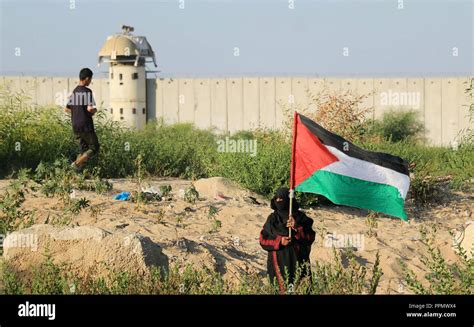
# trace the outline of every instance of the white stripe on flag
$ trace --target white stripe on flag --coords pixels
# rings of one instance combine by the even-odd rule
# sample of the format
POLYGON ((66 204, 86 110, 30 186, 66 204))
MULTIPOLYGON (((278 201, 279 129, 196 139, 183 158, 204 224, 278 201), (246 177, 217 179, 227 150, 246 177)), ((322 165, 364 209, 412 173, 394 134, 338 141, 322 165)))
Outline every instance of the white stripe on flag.
POLYGON ((397 188, 404 199, 405 199, 409 188, 410 182, 409 176, 381 166, 359 159, 351 157, 336 148, 329 146, 325 147, 340 160, 321 169, 323 170, 346 176, 377 183, 390 185, 397 188))

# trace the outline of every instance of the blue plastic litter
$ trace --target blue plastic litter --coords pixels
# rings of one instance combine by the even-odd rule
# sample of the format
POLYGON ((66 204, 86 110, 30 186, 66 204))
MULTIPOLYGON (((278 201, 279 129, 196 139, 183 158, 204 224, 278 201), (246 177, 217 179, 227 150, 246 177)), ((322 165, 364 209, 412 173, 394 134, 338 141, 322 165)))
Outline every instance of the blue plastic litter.
POLYGON ((120 193, 115 195, 113 198, 115 200, 127 201, 130 200, 131 194, 130 192, 122 192, 120 193))

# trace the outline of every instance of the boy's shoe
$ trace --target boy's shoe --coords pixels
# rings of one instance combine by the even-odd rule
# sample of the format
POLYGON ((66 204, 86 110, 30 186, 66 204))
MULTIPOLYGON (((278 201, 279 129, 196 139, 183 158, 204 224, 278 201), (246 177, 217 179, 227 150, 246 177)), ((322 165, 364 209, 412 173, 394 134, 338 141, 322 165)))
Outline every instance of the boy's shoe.
POLYGON ((75 162, 74 161, 71 165, 71 166, 75 171, 78 174, 82 173, 83 169, 83 167, 81 167, 77 166, 75 162))

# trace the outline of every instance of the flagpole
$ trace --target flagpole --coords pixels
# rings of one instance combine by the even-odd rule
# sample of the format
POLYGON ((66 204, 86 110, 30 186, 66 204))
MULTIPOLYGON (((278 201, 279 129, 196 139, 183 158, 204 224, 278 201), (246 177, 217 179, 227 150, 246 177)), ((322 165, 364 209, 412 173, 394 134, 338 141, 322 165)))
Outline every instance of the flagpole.
MULTIPOLYGON (((293 129, 292 150, 291 160, 290 175, 290 187, 289 198, 290 196, 289 203, 289 215, 292 215, 293 202, 294 192, 294 177, 295 155, 296 138, 297 128, 297 120, 298 114, 296 110, 294 112, 293 125, 293 129)), ((291 227, 289 227, 289 236, 291 239, 291 227)))

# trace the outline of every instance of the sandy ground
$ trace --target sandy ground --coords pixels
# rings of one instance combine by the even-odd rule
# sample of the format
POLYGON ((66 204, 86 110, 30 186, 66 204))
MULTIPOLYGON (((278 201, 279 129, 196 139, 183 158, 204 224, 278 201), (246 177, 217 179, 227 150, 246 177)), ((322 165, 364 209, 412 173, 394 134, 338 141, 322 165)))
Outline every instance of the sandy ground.
MULTIPOLYGON (((180 190, 187 188, 192 181, 176 179, 157 179, 144 182, 158 189, 160 184, 170 184, 173 190, 170 199, 139 206, 135 203, 112 200, 112 196, 120 191, 137 191, 137 184, 131 180, 112 178, 113 190, 103 195, 85 191, 76 191, 76 197, 86 197, 98 212, 96 218, 88 208, 73 218, 71 225, 76 226, 90 225, 99 227, 111 232, 121 229, 142 234, 149 237, 162 248, 171 263, 204 265, 223 273, 226 278, 236 278, 240 274, 248 272, 265 272, 267 253, 259 246, 259 232, 271 211, 268 201, 235 185, 214 180, 199 182, 200 200, 193 205, 179 198, 180 190), (219 209, 213 219, 208 216, 210 205, 219 209), (214 218, 221 222, 221 226, 213 231, 214 218), (253 203, 248 196, 254 196, 260 204, 253 203)), ((377 292, 395 294, 410 292, 402 282, 401 268, 396 259, 400 258, 421 277, 426 272, 420 259, 425 252, 425 247, 420 241, 420 226, 436 223, 438 227, 436 239, 445 257, 451 261, 456 259, 449 230, 461 230, 472 218, 474 196, 458 193, 443 203, 437 204, 428 209, 418 210, 407 201, 407 212, 410 218, 408 223, 385 217, 377 218, 376 235, 368 235, 369 228, 365 211, 347 207, 323 206, 304 211, 313 219, 317 237, 312 247, 311 261, 332 261, 332 246, 344 245, 342 239, 346 239, 346 244, 357 247, 355 254, 358 262, 370 269, 374 263, 376 252, 379 251, 383 275, 377 292)), ((38 192, 28 195, 23 208, 36 211, 36 223, 44 223, 62 214, 62 202, 58 199, 45 197, 38 192)), ((0 195, 10 181, 0 180, 0 195)))

